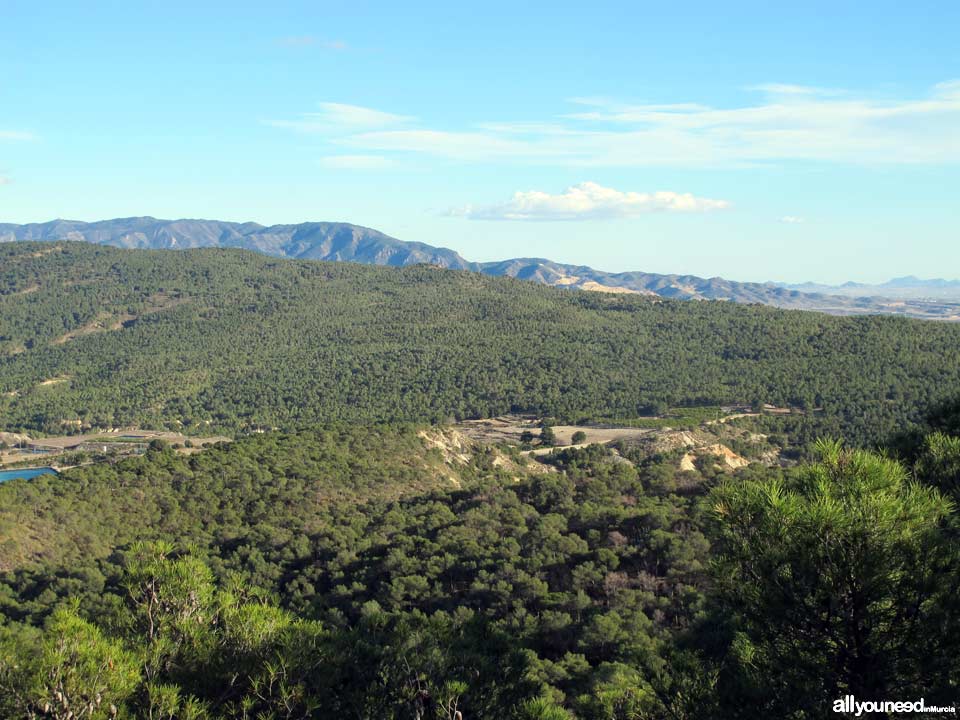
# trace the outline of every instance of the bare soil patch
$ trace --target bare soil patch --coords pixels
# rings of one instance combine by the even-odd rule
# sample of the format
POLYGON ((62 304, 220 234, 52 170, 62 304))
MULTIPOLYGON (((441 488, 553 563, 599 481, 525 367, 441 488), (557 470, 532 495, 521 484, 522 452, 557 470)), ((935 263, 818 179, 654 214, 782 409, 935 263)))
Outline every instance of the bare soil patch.
MULTIPOLYGON (((531 415, 503 415, 495 418, 463 421, 455 426, 460 432, 476 441, 489 444, 504 443, 514 445, 521 445, 521 435, 528 431, 538 438, 540 431, 541 419, 531 415)), ((577 431, 586 433, 586 442, 576 445, 581 448, 594 443, 606 444, 620 440, 633 440, 649 435, 652 431, 646 428, 599 426, 585 426, 558 425, 552 426, 556 439, 556 446, 573 447, 572 438, 577 431)), ((554 449, 546 447, 546 451, 554 449)))
POLYGON ((44 380, 37 384, 37 387, 47 387, 59 384, 66 382, 70 379, 70 375, 62 375, 44 380))
POLYGON ((146 307, 138 314, 131 314, 127 313, 116 315, 109 313, 101 313, 92 321, 82 326, 68 332, 52 341, 53 345, 61 345, 84 336, 101 332, 118 331, 130 325, 144 316, 170 310, 188 301, 186 298, 175 297, 159 293, 148 298, 146 307))

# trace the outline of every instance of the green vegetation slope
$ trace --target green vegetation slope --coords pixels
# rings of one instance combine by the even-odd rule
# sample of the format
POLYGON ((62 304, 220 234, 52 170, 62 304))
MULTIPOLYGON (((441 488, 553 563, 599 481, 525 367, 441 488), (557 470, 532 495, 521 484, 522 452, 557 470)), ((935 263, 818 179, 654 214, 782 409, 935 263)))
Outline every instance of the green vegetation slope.
POLYGON ((381 426, 253 436, 188 457, 155 447, 145 457, 70 471, 58 478, 0 484, 0 703, 0 716, 47 718, 360 718, 560 720, 755 719, 758 715, 803 720, 832 716, 833 701, 839 697, 917 699, 946 705, 960 696, 957 513, 958 438, 941 432, 917 442, 915 466, 825 443, 820 462, 787 471, 752 465, 733 474, 717 473, 710 463, 680 473, 675 458, 595 446, 557 451, 544 467, 468 444, 434 429, 381 426))
POLYGON ((528 410, 574 421, 587 417, 633 417, 657 406, 762 402, 806 408, 807 435, 842 433, 856 443, 887 435, 911 423, 918 410, 960 387, 960 326, 875 317, 844 318, 722 303, 695 303, 557 290, 529 283, 419 266, 392 268, 274 259, 244 251, 214 249, 177 252, 121 250, 78 243, 18 243, 0 245, 0 415, 7 430, 30 429, 51 432, 132 424, 157 427, 242 429, 257 426, 290 428, 331 421, 374 422, 441 420, 528 410))

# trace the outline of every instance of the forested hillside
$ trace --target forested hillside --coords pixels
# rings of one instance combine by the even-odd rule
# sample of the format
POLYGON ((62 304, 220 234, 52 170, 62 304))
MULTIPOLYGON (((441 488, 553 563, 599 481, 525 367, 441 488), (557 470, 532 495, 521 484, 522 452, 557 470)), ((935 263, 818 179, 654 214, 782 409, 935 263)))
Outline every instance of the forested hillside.
POLYGON ((127 250, 63 242, 0 244, 0 410, 6 430, 27 429, 55 432, 133 424, 152 427, 247 429, 255 425, 289 429, 321 422, 440 421, 523 410, 573 421, 594 417, 636 417, 663 406, 765 403, 804 410, 794 421, 804 438, 843 434, 850 442, 867 443, 908 426, 923 408, 960 387, 960 326, 877 317, 845 318, 715 302, 673 302, 654 298, 565 291, 513 280, 419 266, 398 269, 275 259, 244 251, 209 249, 179 253, 127 250))

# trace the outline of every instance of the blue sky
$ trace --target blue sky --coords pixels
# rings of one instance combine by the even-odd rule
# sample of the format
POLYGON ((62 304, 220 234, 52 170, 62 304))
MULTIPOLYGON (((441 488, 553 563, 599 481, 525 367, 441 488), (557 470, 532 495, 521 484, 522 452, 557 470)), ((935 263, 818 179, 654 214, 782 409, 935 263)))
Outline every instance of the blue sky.
POLYGON ((903 274, 960 277, 960 2, 719 3, 549 2, 463 4, 432 2, 114 3, 0 2, 0 222, 38 222, 58 217, 87 220, 136 215, 212 218, 265 223, 340 220, 373 227, 400 238, 451 247, 474 261, 534 255, 606 269, 688 273, 745 280, 877 281, 903 274))

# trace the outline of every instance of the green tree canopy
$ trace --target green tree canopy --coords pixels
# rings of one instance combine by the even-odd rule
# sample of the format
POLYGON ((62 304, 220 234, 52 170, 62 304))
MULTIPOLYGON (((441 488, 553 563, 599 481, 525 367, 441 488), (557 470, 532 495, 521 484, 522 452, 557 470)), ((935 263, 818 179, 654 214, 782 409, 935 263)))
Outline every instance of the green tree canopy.
POLYGON ((938 490, 911 481, 904 466, 868 451, 844 451, 838 443, 820 443, 821 461, 785 479, 735 480, 723 483, 712 496, 719 556, 717 593, 721 604, 735 620, 736 636, 733 646, 742 682, 762 689, 767 711, 784 716, 802 709, 818 717, 834 698, 850 693, 862 698, 899 697, 904 693, 949 694, 949 671, 935 672, 929 662, 929 648, 943 642, 937 590, 946 577, 950 554, 942 524, 952 505, 938 490))

